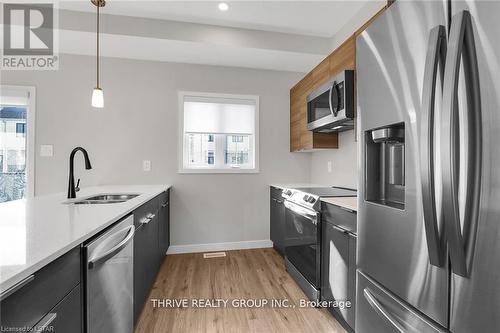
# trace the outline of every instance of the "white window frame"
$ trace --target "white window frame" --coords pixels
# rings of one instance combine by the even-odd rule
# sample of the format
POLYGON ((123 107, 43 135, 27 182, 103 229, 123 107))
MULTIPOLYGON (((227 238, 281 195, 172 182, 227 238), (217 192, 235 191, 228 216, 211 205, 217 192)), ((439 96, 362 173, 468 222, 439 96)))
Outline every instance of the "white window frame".
MULTIPOLYGON (((187 91, 179 91, 178 96, 178 172, 188 174, 239 174, 258 173, 260 172, 259 165, 259 96, 255 95, 246 95, 217 93, 197 92, 187 91), (253 100, 255 103, 255 126, 253 138, 253 144, 251 143, 253 150, 252 154, 254 159, 254 168, 184 168, 184 146, 185 142, 184 131, 184 100, 186 96, 205 97, 218 99, 232 99, 253 100)), ((216 148, 222 143, 217 143, 218 137, 216 134, 215 138, 216 148)), ((216 152, 215 159, 220 158, 216 152)))
POLYGON ((22 90, 28 92, 27 118, 26 121, 27 131, 25 132, 26 138, 26 176, 27 180, 26 193, 26 197, 33 197, 35 194, 35 149, 36 151, 35 137, 36 103, 36 88, 32 86, 2 85, 2 88, 16 90, 22 90))

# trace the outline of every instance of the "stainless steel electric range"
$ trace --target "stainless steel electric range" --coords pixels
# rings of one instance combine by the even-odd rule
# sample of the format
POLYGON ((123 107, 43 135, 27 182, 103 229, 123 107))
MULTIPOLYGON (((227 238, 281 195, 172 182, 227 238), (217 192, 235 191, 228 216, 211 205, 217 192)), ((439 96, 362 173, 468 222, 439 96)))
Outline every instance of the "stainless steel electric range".
POLYGON ((323 197, 338 197, 357 196, 356 190, 336 187, 316 187, 314 188, 306 188, 284 189, 282 195, 285 200, 284 204, 286 208, 285 231, 285 265, 288 272, 306 294, 310 300, 317 301, 319 297, 321 269, 321 219, 320 212, 321 206, 320 199, 323 197))

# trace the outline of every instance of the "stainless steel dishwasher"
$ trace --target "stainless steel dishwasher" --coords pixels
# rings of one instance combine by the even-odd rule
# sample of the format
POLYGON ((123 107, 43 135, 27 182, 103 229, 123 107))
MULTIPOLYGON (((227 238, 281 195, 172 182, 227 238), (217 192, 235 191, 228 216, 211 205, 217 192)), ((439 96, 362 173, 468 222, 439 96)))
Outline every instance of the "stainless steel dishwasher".
POLYGON ((118 332, 129 333, 133 331, 133 241, 135 230, 133 222, 133 215, 131 215, 85 245, 86 267, 85 273, 86 277, 86 298, 87 332, 91 333, 110 332, 118 332))

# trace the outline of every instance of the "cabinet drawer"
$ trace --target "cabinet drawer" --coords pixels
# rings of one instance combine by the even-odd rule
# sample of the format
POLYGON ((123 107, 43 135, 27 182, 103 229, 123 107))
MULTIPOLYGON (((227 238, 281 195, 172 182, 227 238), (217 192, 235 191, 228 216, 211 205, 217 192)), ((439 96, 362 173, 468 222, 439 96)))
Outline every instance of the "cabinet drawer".
POLYGON ((157 213, 159 206, 159 197, 161 196, 158 196, 153 199, 147 202, 138 208, 134 211, 134 224, 137 228, 141 223, 140 221, 147 217, 150 214, 157 214, 157 213))
POLYGON ((282 197, 282 189, 280 188, 272 187, 271 185, 270 190, 271 194, 271 198, 280 199, 281 201, 282 197))
POLYGON ((335 205, 322 202, 322 219, 341 227, 352 233, 357 234, 357 213, 346 208, 342 208, 335 205))
POLYGON ((76 333, 81 333, 83 329, 81 297, 81 285, 78 285, 59 303, 35 325, 35 332, 48 332, 65 333, 69 332, 76 333))
POLYGON ((62 256, 35 273, 33 279, 21 288, 10 295, 1 302, 1 325, 4 330, 7 327, 24 327, 31 328, 38 322, 57 304, 76 286, 80 283, 81 269, 80 247, 77 247, 62 256))

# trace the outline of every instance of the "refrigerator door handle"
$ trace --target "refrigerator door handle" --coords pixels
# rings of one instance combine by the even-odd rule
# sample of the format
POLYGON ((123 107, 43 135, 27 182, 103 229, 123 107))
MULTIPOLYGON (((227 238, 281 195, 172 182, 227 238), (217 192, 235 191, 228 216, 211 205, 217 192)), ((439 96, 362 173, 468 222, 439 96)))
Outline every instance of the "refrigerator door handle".
MULTIPOLYGON (((420 137, 420 161, 422 196, 423 209, 426 237, 429 254, 429 260, 432 265, 439 267, 443 266, 443 257, 438 225, 438 219, 436 207, 436 201, 434 189, 434 151, 433 147, 434 139, 435 104, 437 79, 438 71, 441 78, 441 85, 444 77, 444 71, 447 49, 446 42, 446 29, 442 24, 432 29, 429 36, 428 48, 425 67, 422 106, 420 137)), ((442 92, 442 85, 440 89, 442 92)))
POLYGON ((443 207, 447 236, 450 252, 452 271, 456 274, 464 277, 468 276, 472 262, 474 247, 479 216, 482 152, 482 136, 480 90, 480 82, 471 16, 468 11, 463 11, 453 16, 450 30, 449 47, 446 62, 443 101, 442 128, 442 136, 441 140, 443 157, 443 207), (461 62, 463 62, 467 100, 467 138, 466 147, 467 162, 465 202, 464 201, 465 213, 463 219, 463 231, 460 220, 458 191, 459 185, 459 162, 460 156, 459 143, 459 114, 458 87, 461 62))
POLYGON ((379 316, 386 320, 397 332, 404 333, 408 330, 393 316, 389 313, 387 311, 383 306, 370 291, 367 287, 363 289, 363 294, 366 300, 379 316))

